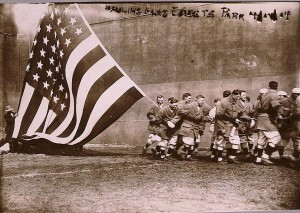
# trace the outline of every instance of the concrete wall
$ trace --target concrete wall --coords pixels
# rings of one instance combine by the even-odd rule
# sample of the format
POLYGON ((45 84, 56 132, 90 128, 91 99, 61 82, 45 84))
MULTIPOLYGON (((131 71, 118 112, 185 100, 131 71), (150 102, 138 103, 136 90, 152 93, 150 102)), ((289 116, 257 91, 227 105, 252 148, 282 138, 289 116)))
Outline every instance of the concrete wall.
MULTIPOLYGON (((212 105, 212 100, 216 97, 220 97, 223 90, 228 89, 232 90, 237 88, 246 90, 254 100, 259 89, 266 86, 271 79, 279 82, 279 89, 290 92, 293 87, 299 86, 299 78, 300 20, 299 15, 300 3, 271 3, 262 3, 229 4, 195 3, 156 3, 148 4, 144 3, 110 4, 80 4, 80 8, 100 40, 123 69, 143 90, 153 100, 158 94, 162 94, 166 97, 174 96, 180 99, 183 92, 190 92, 195 96, 201 93, 206 97, 208 104, 212 105), (105 10, 109 6, 116 6, 127 11, 131 9, 144 11, 146 7, 156 10, 168 10, 168 16, 164 18, 159 15, 138 15, 105 10), (174 11, 175 16, 171 15, 173 7, 195 11, 199 10, 199 17, 193 17, 179 16, 179 10, 174 11), (278 20, 274 24, 270 18, 275 9, 278 20), (258 16, 249 15, 262 11, 262 22, 257 21, 258 16), (214 18, 208 17, 210 11, 214 11, 214 18), (237 17, 244 17, 235 19, 232 13, 238 13, 237 17), (224 12, 229 10, 230 19, 224 12), (286 17, 287 11, 292 14, 286 17), (282 12, 283 17, 279 18, 282 12)), ((1 56, 1 85, 3 85, 1 92, 1 109, 5 107, 4 103, 11 103, 16 109, 17 105, 23 73, 28 55, 28 42, 30 42, 30 36, 15 39, 12 43, 2 42, 1 56), (7 72, 11 68, 17 72, 12 74, 7 72), (9 51, 9 55, 3 54, 9 51)), ((137 145, 143 145, 147 137, 147 121, 145 115, 151 103, 146 97, 139 101, 116 122, 90 143, 107 143, 137 145)), ((6 18, 13 17, 11 13, 12 7, 5 6, 6 18)), ((3 29, 13 31, 11 27, 3 26, 3 17, 0 22, 3 29)), ((205 147, 209 142, 209 133, 205 132, 205 147)), ((12 20, 6 23, 17 24, 12 20)))

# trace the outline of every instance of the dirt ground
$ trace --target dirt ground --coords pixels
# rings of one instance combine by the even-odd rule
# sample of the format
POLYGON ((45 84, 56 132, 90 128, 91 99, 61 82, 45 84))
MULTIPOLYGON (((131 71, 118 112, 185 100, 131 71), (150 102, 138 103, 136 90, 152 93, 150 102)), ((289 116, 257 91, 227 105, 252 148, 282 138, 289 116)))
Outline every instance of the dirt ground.
POLYGON ((81 152, 64 153, 64 156, 56 155, 32 154, 17 154, 11 153, 0 156, 2 165, 1 176, 1 212, 8 212, 206 212, 268 210, 300 209, 300 170, 286 167, 282 165, 268 166, 261 166, 246 162, 242 164, 232 164, 211 162, 208 156, 209 151, 203 149, 193 161, 180 161, 176 159, 165 161, 156 160, 151 155, 145 156, 140 155, 141 147, 124 147, 88 146, 81 152))

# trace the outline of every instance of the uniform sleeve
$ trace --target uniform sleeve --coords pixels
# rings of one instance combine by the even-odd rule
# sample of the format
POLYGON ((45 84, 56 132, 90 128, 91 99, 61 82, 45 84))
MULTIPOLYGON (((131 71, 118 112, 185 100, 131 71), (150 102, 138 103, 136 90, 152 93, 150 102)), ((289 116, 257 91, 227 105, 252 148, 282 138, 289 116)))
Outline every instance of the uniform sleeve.
POLYGON ((161 108, 155 116, 154 117, 154 121, 153 119, 154 124, 159 125, 161 122, 162 124, 163 118, 163 111, 161 108))
POLYGON ((203 110, 203 114, 204 116, 208 116, 210 111, 212 108, 207 104, 205 104, 205 106, 203 110))
POLYGON ((221 101, 220 105, 217 105, 216 110, 216 119, 226 120, 230 122, 234 123, 235 119, 226 115, 225 110, 226 112, 226 107, 227 107, 226 103, 221 101))
POLYGON ((156 117, 155 112, 155 107, 153 104, 148 111, 147 114, 147 118, 151 121, 153 121, 155 118, 156 117))
POLYGON ((173 122, 175 124, 184 118, 188 114, 190 110, 188 106, 186 105, 181 108, 177 110, 176 114, 172 120, 170 121, 173 122))
POLYGON ((215 120, 214 119, 216 115, 216 107, 212 108, 209 112, 209 117, 211 120, 215 120))
POLYGON ((249 114, 252 118, 253 117, 255 112, 254 105, 252 104, 251 103, 250 108, 249 114))
POLYGON ((220 101, 222 102, 216 106, 216 118, 221 119, 222 119, 223 116, 225 112, 225 108, 226 104, 225 106, 224 102, 220 101))

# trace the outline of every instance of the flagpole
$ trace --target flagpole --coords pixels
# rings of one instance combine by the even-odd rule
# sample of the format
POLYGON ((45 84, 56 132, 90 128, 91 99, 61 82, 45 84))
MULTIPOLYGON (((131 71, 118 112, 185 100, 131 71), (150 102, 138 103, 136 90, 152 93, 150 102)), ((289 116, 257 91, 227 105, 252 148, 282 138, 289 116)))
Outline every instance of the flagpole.
POLYGON ((158 106, 151 98, 146 95, 144 97, 148 98, 152 103, 158 107, 158 106))

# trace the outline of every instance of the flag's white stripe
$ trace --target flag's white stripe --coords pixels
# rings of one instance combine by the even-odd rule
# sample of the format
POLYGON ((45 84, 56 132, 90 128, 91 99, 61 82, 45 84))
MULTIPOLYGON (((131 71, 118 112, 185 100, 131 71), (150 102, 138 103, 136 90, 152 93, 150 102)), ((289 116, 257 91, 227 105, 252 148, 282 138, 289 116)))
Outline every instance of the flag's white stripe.
POLYGON ((50 109, 48 113, 44 127, 43 131, 44 133, 51 124, 56 117, 57 115, 54 111, 50 109))
MULTIPOLYGON (((110 56, 106 56, 100 60, 91 67, 86 74, 82 77, 78 90, 76 101, 76 124, 74 129, 72 133, 65 139, 71 141, 75 135, 77 131, 82 117, 84 105, 85 105, 85 101, 91 88, 96 81, 111 68, 115 65, 112 60, 110 56)), ((61 129, 62 127, 62 131, 66 129, 69 126, 60 126, 61 129)), ((59 135, 53 134, 52 132, 52 135, 56 136, 60 136, 59 135)))
POLYGON ((134 86, 134 83, 126 76, 125 76, 121 78, 115 83, 100 97, 96 103, 90 116, 88 122, 84 131, 78 138, 68 144, 72 145, 76 144, 85 139, 91 132, 93 128, 106 111, 129 89, 133 86, 134 86))
POLYGON ((54 142, 52 143, 64 144, 71 143, 69 144, 72 145, 78 143, 85 138, 90 134, 94 126, 101 117, 111 106, 114 103, 130 88, 133 86, 133 83, 128 77, 124 76, 117 81, 107 90, 100 97, 94 107, 87 124, 85 130, 81 136, 74 141, 70 143, 70 139, 70 137, 62 138, 52 135, 40 133, 37 133, 38 136, 42 138, 49 139, 47 140, 54 142))
MULTIPOLYGON (((106 55, 110 55, 109 53, 104 46, 95 33, 89 24, 82 12, 77 3, 75 3, 75 5, 78 11, 86 26, 87 26, 93 36, 94 35, 97 39, 99 41, 97 41, 100 46, 106 54, 106 55)), ((117 63, 118 62, 115 62, 117 66, 117 67, 121 72, 124 76, 128 76, 123 70, 117 63)), ((133 82, 134 85, 139 92, 144 96, 146 96, 142 90, 133 82)), ((113 58, 112 60, 114 60, 113 58)))
POLYGON ((96 81, 100 78, 110 69, 114 66, 115 66, 111 57, 110 56, 106 56, 92 66, 89 70, 83 77, 81 81, 80 85, 78 89, 76 105, 76 118, 77 118, 76 122, 76 126, 73 131, 71 135, 71 140, 74 137, 78 129, 82 116, 86 100, 90 90, 96 81))
POLYGON ((68 113, 66 117, 62 123, 60 125, 52 134, 56 136, 60 135, 70 123, 72 120, 75 111, 74 106, 74 99, 72 89, 72 80, 75 68, 81 59, 98 45, 97 39, 98 38, 93 35, 91 35, 77 46, 70 55, 70 56, 66 65, 65 72, 66 70, 66 80, 69 88, 70 94, 70 104, 68 113))
POLYGON ((18 115, 15 120, 15 125, 13 135, 12 137, 15 138, 18 136, 19 132, 23 117, 30 102, 30 101, 35 89, 27 83, 26 84, 23 93, 20 103, 20 105, 18 111, 18 115))
POLYGON ((32 121, 28 129, 26 134, 29 135, 31 135, 40 127, 47 115, 49 100, 47 98, 43 97, 42 101, 39 107, 37 112, 36 113, 33 120, 32 121))

